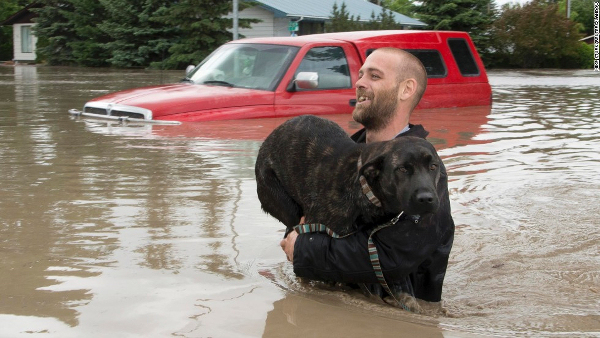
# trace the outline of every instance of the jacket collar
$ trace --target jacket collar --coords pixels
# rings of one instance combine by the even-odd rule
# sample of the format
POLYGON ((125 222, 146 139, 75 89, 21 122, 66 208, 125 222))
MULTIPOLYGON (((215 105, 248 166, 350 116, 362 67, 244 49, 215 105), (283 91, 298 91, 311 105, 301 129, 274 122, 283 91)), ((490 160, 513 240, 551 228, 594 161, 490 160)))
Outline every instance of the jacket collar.
MULTIPOLYGON (((409 136, 414 136, 424 138, 428 136, 429 132, 425 130, 422 125, 415 125, 409 124, 409 130, 396 136, 396 137, 409 136)), ((366 143, 366 131, 364 128, 355 133, 351 137, 355 142, 360 143, 366 143)))

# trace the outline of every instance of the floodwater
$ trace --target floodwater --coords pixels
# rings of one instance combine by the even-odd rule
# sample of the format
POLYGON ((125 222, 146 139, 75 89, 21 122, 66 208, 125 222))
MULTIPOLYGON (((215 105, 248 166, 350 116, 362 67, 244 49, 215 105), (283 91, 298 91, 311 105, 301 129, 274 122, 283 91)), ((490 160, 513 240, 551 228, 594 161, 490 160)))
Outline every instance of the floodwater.
MULTIPOLYGON (((367 299, 357 292, 297 281, 278 244, 284 227, 261 211, 255 192, 254 159, 263 138, 279 123, 279 119, 194 123, 177 126, 124 126, 72 118, 66 112, 71 108, 81 108, 88 99, 111 91, 178 80, 181 72, 160 72, 18 66, 0 68, 0 337, 365 337, 479 337, 483 336, 600 337, 600 74, 589 71, 498 71, 489 73, 494 99, 493 107, 416 111, 413 122, 424 123, 448 168, 450 195, 457 231, 443 293, 443 309, 436 308, 424 314, 413 314, 367 299)), ((330 116, 350 132, 358 128, 347 115, 330 116)))

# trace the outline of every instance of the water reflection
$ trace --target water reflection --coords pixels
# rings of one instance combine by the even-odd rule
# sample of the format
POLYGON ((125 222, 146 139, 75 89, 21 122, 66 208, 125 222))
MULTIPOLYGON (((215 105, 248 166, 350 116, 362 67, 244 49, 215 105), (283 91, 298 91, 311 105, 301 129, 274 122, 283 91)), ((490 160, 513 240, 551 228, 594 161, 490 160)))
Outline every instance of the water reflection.
POLYGON ((275 302, 272 310, 268 312, 262 337, 280 337, 284 335, 290 337, 324 337, 332 334, 341 337, 426 337, 432 338, 444 336, 440 329, 433 326, 424 326, 381 316, 375 316, 367 311, 339 311, 339 307, 327 301, 322 301, 289 293, 286 297, 275 302))
POLYGON ((38 79, 36 67, 14 67, 14 80, 15 84, 14 89, 14 99, 17 104, 17 109, 30 108, 32 104, 36 108, 35 102, 39 94, 39 87, 37 84, 38 79))
MULTIPOLYGON (((595 218, 599 214, 600 182, 598 144, 600 101, 598 76, 580 72, 503 72, 490 74, 494 92, 494 107, 417 111, 412 123, 423 123, 449 169, 453 213, 458 229, 443 296, 449 316, 428 317, 405 314, 345 291, 324 289, 299 284, 277 245, 284 227, 261 211, 255 194, 254 159, 263 138, 284 119, 268 119, 187 123, 177 126, 135 126, 74 119, 66 113, 69 108, 80 107, 91 97, 110 91, 180 78, 179 72, 169 73, 38 67, 0 67, 0 270, 0 326, 7 337, 41 332, 53 336, 168 336, 238 336, 325 335, 336 332, 383 335, 404 332, 417 336, 465 336, 469 334, 594 336, 598 331, 599 232, 595 218)), ((329 116, 350 133, 360 128, 347 116, 329 116)))
MULTIPOLYGON (((166 138, 174 139, 178 138, 208 140, 247 140, 262 141, 275 128, 288 119, 289 117, 260 119, 208 121, 200 123, 185 123, 176 127, 168 125, 150 125, 94 120, 73 117, 74 120, 85 123, 88 130, 95 133, 133 137, 166 138)), ((425 125, 430 134, 427 138, 439 149, 448 148, 476 143, 485 143, 485 140, 474 140, 474 136, 480 134, 487 123, 491 109, 490 105, 470 107, 443 109, 426 109, 415 112, 410 123, 425 125)), ((339 124, 349 135, 356 132, 363 127, 354 121, 350 115, 342 114, 326 115, 325 117, 339 124)))

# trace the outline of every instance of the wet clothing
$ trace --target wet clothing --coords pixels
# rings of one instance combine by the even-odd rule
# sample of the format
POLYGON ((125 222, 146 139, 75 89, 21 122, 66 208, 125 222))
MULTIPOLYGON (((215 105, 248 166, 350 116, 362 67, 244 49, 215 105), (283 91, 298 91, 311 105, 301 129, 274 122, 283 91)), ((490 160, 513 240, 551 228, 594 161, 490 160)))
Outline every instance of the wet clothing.
MULTIPOLYGON (((451 214, 448 190, 448 179, 446 169, 442 163, 440 178, 437 189, 440 205, 437 213, 423 217, 416 223, 409 217, 404 216, 393 226, 381 229, 373 235, 385 279, 393 290, 407 292, 418 298, 432 302, 440 301, 445 274, 454 236, 454 224, 451 214)), ((368 283, 367 287, 373 293, 383 296, 383 290, 379 284, 370 261, 367 246, 369 231, 359 227, 359 231, 345 238, 335 239, 323 233, 300 234, 296 239, 293 258, 294 271, 297 276, 316 280, 349 283, 368 283)), ((420 125, 410 125, 410 129, 396 137, 413 136, 425 138, 429 133, 420 125)), ((357 143, 365 142, 366 134, 364 129, 351 136, 357 143)))

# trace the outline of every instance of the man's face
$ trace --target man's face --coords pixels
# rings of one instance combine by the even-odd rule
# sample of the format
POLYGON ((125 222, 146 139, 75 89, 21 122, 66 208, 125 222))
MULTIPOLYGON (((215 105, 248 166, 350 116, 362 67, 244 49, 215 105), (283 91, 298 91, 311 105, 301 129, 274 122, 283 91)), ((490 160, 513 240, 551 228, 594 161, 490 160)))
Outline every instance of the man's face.
POLYGON ((357 104, 353 112, 353 119, 360 123, 368 129, 374 131, 384 128, 395 115, 398 102, 398 96, 399 86, 396 73, 398 58, 394 55, 387 53, 375 51, 366 60, 359 72, 359 79, 356 83, 357 104))

